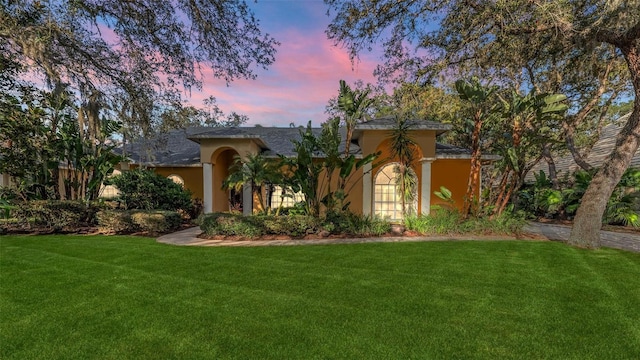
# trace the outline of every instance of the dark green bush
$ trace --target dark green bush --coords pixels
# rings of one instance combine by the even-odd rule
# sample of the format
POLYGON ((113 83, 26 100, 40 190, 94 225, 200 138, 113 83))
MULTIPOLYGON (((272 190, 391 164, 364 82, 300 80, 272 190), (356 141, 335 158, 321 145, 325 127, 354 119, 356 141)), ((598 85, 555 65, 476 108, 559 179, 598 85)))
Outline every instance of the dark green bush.
POLYGON ((199 219, 200 226, 204 233, 211 236, 215 235, 252 237, 256 237, 267 234, 274 235, 286 235, 294 237, 301 237, 307 234, 314 233, 318 230, 318 220, 312 217, 301 215, 277 216, 271 215, 243 216, 239 214, 223 213, 207 214, 199 219))
POLYGON ((193 212, 193 205, 190 192, 171 180, 149 170, 139 169, 126 171, 119 175, 109 179, 108 183, 116 186, 120 192, 119 198, 126 209, 161 210, 182 210, 188 212, 193 212))
POLYGON ((211 236, 216 235, 232 236, 253 237, 261 236, 263 234, 263 230, 257 223, 256 225, 255 217, 245 217, 238 214, 222 213, 208 214, 202 220, 200 226, 204 233, 211 236))
POLYGON ((318 220, 313 217, 305 215, 290 215, 286 216, 258 216, 256 218, 264 230, 264 234, 283 235, 288 235, 294 237, 299 237, 316 232, 318 227, 318 220))
POLYGON ((169 232, 176 230, 180 227, 182 220, 181 215, 175 211, 154 211, 120 210, 107 210, 102 211, 97 214, 99 228, 101 232, 108 233, 124 234, 142 231, 148 232, 153 234, 169 232))
POLYGON ((323 222, 322 228, 327 231, 334 234, 343 234, 357 236, 379 236, 389 232, 391 229, 391 224, 386 220, 376 216, 368 216, 346 212, 328 212, 323 222))
POLYGON ((15 218, 18 223, 28 228, 38 228, 56 232, 63 231, 76 231, 78 228, 96 225, 96 213, 104 206, 99 203, 92 203, 88 205, 84 201, 68 200, 34 200, 32 201, 14 203, 14 207, 11 212, 11 216, 15 218))

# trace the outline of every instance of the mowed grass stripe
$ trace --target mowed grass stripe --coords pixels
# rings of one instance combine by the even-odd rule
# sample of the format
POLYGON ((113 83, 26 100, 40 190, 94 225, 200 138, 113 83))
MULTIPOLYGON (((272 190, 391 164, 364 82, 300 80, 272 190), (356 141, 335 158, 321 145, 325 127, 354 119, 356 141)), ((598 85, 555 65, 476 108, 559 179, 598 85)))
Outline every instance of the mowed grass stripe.
POLYGON ((0 242, 1 308, 1 358, 422 358, 640 358, 639 326, 640 320, 640 255, 613 250, 585 251, 550 242, 445 242, 249 248, 184 248, 157 244, 150 240, 127 237, 5 237, 0 242))

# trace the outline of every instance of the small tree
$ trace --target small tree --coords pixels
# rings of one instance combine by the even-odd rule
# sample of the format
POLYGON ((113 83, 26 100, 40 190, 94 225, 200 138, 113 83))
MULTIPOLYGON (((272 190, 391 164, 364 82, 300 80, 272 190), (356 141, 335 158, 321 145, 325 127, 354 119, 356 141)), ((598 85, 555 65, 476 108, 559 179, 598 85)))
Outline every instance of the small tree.
POLYGON ((401 199, 403 216, 413 215, 416 210, 413 205, 417 197, 418 178, 413 168, 415 164, 415 153, 417 146, 413 138, 409 135, 410 125, 406 118, 396 118, 396 125, 391 133, 391 150, 392 158, 398 160, 398 165, 394 167, 393 171, 397 174, 396 183, 396 187, 401 199))
POLYGON ((481 165, 481 135, 483 124, 489 119, 496 116, 496 107, 491 105, 489 100, 497 89, 495 86, 487 87, 483 86, 477 78, 473 78, 471 81, 461 80, 456 81, 455 86, 458 93, 461 99, 469 102, 470 106, 471 118, 473 126, 471 136, 471 166, 467 189, 465 196, 463 208, 463 215, 467 217, 470 212, 477 213, 477 209, 473 208, 472 204, 477 203, 479 198, 480 175, 481 165))
POLYGON ((270 207, 267 206, 263 193, 266 186, 278 182, 279 173, 277 168, 277 164, 273 161, 265 158, 262 154, 248 154, 244 159, 239 156, 235 156, 234 161, 230 168, 230 173, 223 183, 223 189, 233 188, 237 191, 241 191, 244 185, 247 184, 251 185, 252 192, 258 199, 262 211, 270 212, 270 207))
POLYGON ((187 211, 191 210, 192 204, 190 191, 186 190, 180 185, 150 170, 142 169, 134 169, 108 179, 106 183, 115 185, 120 191, 119 199, 124 205, 126 209, 163 210, 182 210, 187 211))

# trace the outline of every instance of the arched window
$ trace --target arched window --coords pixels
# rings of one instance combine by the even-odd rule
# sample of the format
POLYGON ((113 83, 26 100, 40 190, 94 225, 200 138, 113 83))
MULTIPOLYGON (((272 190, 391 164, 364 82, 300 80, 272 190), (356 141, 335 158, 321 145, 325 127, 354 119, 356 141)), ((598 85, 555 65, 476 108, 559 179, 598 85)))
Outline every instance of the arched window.
MULTIPOLYGON (((107 199, 114 198, 118 196, 119 196, 119 192, 118 188, 113 185, 105 185, 103 184, 101 188, 99 193, 99 197, 104 198, 109 198, 107 199)), ((121 174, 121 170, 113 170, 112 174, 108 177, 113 177, 121 174)))
POLYGON ((305 196, 301 192, 293 193, 292 189, 288 188, 284 189, 285 196, 282 196, 283 192, 283 187, 277 186, 273 186, 271 194, 271 207, 276 208, 282 203, 282 208, 293 207, 297 203, 305 201, 305 196))
MULTIPOLYGON (((393 221, 398 221, 402 220, 402 203, 401 196, 397 190, 397 181, 398 175, 395 168, 399 163, 391 163, 382 167, 375 176, 374 189, 374 214, 393 221)), ((417 207, 417 196, 415 201, 412 205, 414 209, 417 207)))
POLYGON ((180 185, 180 186, 184 187, 184 181, 182 177, 178 175, 174 174, 170 175, 167 178, 171 180, 175 183, 180 185))

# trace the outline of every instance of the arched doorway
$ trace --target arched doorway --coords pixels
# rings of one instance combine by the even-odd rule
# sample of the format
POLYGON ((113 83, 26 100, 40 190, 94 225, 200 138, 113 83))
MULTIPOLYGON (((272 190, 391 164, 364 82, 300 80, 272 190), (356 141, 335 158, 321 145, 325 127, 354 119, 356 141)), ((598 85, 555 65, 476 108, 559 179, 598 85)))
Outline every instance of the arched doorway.
MULTIPOLYGON (((392 221, 401 221, 403 218, 402 199, 397 187, 398 179, 398 173, 397 168, 400 163, 389 163, 380 168, 376 174, 374 180, 374 214, 392 221)), ((414 196, 413 204, 408 205, 415 210, 418 205, 417 196, 414 196)))
POLYGON ((229 169, 233 164, 235 157, 239 155, 235 149, 231 148, 218 149, 212 156, 213 172, 213 187, 212 191, 213 195, 213 212, 220 212, 234 210, 242 211, 242 191, 226 190, 222 188, 223 183, 229 174, 229 169))

